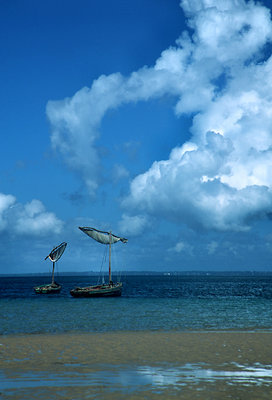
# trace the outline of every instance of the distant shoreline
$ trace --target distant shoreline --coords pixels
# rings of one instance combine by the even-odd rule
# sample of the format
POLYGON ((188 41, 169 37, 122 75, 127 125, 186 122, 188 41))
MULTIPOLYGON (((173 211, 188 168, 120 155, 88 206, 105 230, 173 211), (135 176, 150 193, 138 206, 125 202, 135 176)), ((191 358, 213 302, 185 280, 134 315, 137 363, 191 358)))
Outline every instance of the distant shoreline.
MULTIPOLYGON (((115 275, 121 274, 131 276, 147 276, 151 275, 164 276, 219 276, 272 276, 272 271, 242 271, 244 270, 236 271, 210 271, 205 271, 149 271, 118 271, 115 275)), ((51 276, 51 273, 47 272, 41 273, 34 272, 32 273, 13 273, 1 273, 0 277, 23 277, 46 276, 51 276)), ((70 272, 58 272, 58 275, 65 276, 97 276, 102 273, 94 271, 85 272, 87 271, 78 272, 74 271, 70 272)))

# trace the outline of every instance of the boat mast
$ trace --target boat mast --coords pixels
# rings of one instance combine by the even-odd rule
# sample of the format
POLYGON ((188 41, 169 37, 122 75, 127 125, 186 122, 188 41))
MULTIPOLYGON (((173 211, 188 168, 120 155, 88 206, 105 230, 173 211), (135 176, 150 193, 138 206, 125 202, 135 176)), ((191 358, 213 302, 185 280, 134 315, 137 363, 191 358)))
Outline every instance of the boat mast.
POLYGON ((52 285, 54 282, 54 272, 55 266, 55 262, 53 262, 52 276, 52 285))
POLYGON ((111 281, 111 230, 109 233, 109 240, 110 238, 109 243, 109 284, 111 281))

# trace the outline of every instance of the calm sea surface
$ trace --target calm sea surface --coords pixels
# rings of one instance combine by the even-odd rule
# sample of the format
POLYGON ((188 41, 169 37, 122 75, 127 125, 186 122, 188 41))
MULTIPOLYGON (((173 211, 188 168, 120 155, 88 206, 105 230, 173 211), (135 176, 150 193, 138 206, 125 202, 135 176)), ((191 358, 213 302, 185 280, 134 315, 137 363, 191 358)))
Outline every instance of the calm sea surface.
POLYGON ((252 275, 231 275, 164 275, 126 276, 121 279, 124 285, 122 298, 71 298, 69 291, 76 286, 84 286, 97 283, 97 277, 88 276, 60 276, 57 281, 63 285, 61 293, 56 295, 38 295, 34 293, 33 286, 49 282, 51 278, 38 276, 24 277, 0 277, 0 334, 87 332, 158 330, 165 331, 173 330, 177 331, 200 330, 229 330, 242 329, 247 330, 272 329, 272 276, 264 274, 252 275))

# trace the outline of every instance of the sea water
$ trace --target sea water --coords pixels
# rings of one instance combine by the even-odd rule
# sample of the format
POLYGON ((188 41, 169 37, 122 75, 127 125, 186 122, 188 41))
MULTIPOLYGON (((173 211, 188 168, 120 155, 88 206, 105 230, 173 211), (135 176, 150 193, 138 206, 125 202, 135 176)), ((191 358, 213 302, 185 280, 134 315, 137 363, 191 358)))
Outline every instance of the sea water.
POLYGON ((207 274, 122 276, 123 294, 117 298, 72 298, 69 290, 76 286, 84 286, 97 283, 97 276, 59 276, 57 281, 62 284, 62 293, 50 295, 35 294, 33 286, 50 282, 50 277, 0 277, 0 350, 1 354, 0 391, 3 399, 26 399, 33 398, 57 400, 61 399, 80 400, 89 398, 105 400, 175 398, 179 399, 220 400, 230 399, 265 400, 272 398, 272 390, 270 332, 272 328, 272 274, 207 274))
POLYGON ((130 275, 122 277, 123 287, 123 293, 121 297, 115 298, 73 298, 70 294, 70 289, 76 286, 84 286, 97 283, 97 276, 58 276, 58 282, 62 284, 62 290, 60 294, 45 295, 34 293, 33 286, 49 282, 51 278, 38 276, 24 277, 0 277, 0 334, 49 333, 80 332, 135 331, 157 331, 220 330, 249 330, 272 329, 272 276, 268 274, 224 274, 154 275, 130 275))

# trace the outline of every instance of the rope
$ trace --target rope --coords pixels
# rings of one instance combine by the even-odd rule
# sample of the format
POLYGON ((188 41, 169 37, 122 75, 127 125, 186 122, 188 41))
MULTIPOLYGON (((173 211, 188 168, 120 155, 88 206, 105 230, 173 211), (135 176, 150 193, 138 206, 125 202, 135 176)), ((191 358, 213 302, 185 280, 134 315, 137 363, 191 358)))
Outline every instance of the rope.
MULTIPOLYGON (((99 284, 101 280, 102 283, 102 271, 103 267, 106 262, 107 256, 107 246, 105 246, 104 253, 104 255, 103 255, 101 264, 98 278, 97 279, 97 284, 99 284)), ((104 273, 103 276, 104 278, 104 273)))

